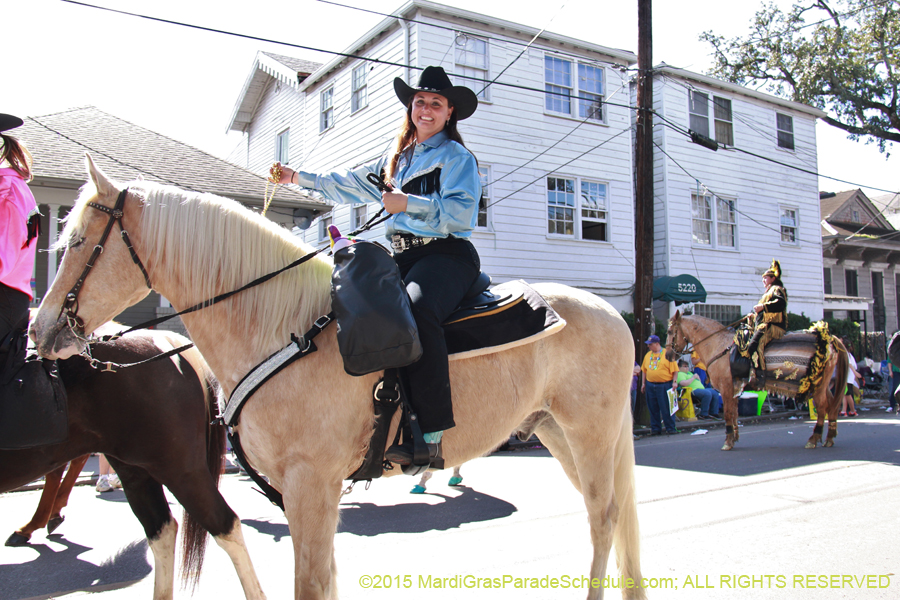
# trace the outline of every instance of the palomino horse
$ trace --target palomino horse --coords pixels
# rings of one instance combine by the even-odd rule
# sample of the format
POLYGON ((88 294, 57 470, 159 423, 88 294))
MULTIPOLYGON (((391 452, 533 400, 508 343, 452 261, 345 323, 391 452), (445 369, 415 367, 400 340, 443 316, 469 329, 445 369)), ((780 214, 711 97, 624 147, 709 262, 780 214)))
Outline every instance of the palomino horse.
POLYGON ((45 474, 41 497, 37 509, 29 522, 12 533, 6 542, 6 546, 19 546, 27 544, 34 531, 46 527, 48 534, 53 532, 66 520, 61 510, 67 506, 68 498, 80 474, 90 455, 84 455, 64 464, 45 474))
MULTIPOLYGON (((706 364, 709 377, 714 387, 721 393, 724 403, 724 417, 726 425, 726 441, 721 450, 731 450, 739 438, 738 423, 738 401, 734 389, 740 385, 732 378, 729 359, 730 350, 733 345, 734 332, 716 321, 701 316, 683 315, 677 310, 674 316, 668 323, 666 352, 685 353, 690 343, 701 359, 706 364)), ((829 388, 834 370, 837 382, 846 382, 849 365, 846 350, 837 338, 833 338, 828 347, 820 381, 811 387, 809 394, 817 411, 817 424, 805 447, 810 449, 816 448, 822 437, 825 415, 828 414, 829 424, 827 436, 823 446, 831 447, 837 434, 837 416, 840 404, 841 394, 832 394, 829 388)))
MULTIPOLYGON (((556 284, 535 286, 569 324, 560 333, 507 351, 450 362, 456 426, 443 436, 444 463, 449 468, 485 454, 507 439, 511 431, 528 419, 542 441, 560 461, 569 479, 583 494, 589 518, 593 555, 589 577, 603 579, 613 541, 622 576, 639 581, 639 537, 634 484, 634 457, 629 395, 632 365, 631 338, 627 324, 609 304, 591 294, 556 284)), ((121 189, 87 160, 91 180, 70 214, 63 235, 68 246, 57 278, 41 306, 31 332, 43 356, 66 356, 81 350, 81 337, 107 318, 148 294, 148 282, 180 310, 241 286, 312 251, 309 246, 265 218, 230 200, 139 181, 128 184, 121 226, 129 232, 136 259, 121 241, 111 237, 77 294, 78 318, 61 314, 66 295, 78 279, 109 221, 107 212, 117 203, 121 189)), ((362 463, 373 428, 372 391, 379 375, 352 377, 345 374, 333 325, 315 339, 318 350, 295 362, 264 384, 244 407, 237 428, 248 459, 282 493, 294 549, 296 598, 336 598, 334 543, 343 480, 362 463)), ((280 276, 209 307, 183 316, 185 324, 228 395, 251 368, 291 342, 291 333, 307 331, 318 317, 330 312, 332 260, 321 254, 280 276)), ((644 597, 643 589, 625 590, 632 597, 644 597)), ((589 590, 588 598, 602 597, 602 588, 589 590)))
MULTIPOLYGON (((177 356, 108 372, 92 367, 87 358, 78 355, 59 362, 59 371, 68 395, 68 439, 62 443, 17 450, 0 450, 0 492, 9 491, 90 452, 104 452, 121 479, 128 503, 143 527, 154 556, 154 600, 173 599, 177 524, 170 512, 162 485, 167 487, 186 510, 181 534, 183 543, 182 576, 190 583, 197 584, 205 550, 207 530, 231 557, 248 598, 264 598, 242 538, 240 521, 217 490, 225 448, 224 427, 209 424, 216 411, 215 379, 198 351, 192 348, 177 356)), ((131 334, 112 341, 93 344, 91 350, 94 360, 126 365, 149 359, 190 342, 184 337, 170 332, 157 331, 131 334)))

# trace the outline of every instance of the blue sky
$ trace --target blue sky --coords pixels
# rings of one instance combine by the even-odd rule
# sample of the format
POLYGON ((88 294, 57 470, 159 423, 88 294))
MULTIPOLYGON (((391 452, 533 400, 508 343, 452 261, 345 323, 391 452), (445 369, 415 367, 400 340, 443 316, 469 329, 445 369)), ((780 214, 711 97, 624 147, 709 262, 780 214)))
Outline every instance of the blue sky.
MULTIPOLYGON (((9 49, 0 112, 34 116, 92 104, 117 116, 223 157, 240 141, 238 135, 225 132, 236 101, 258 49, 325 63, 330 55, 169 25, 53 0, 3 1, 3 36, 9 49)), ((384 17, 314 0, 214 0, 85 0, 106 7, 317 48, 342 51, 384 17)), ((542 3, 504 0, 447 0, 446 4, 603 45, 637 52, 637 1, 557 0, 542 3)), ((744 35, 760 3, 750 0, 726 3, 710 0, 656 1, 654 7, 653 60, 703 73, 711 64, 708 46, 697 39, 707 29, 727 37, 744 35)), ((817 129, 820 173, 864 185, 900 191, 900 148, 888 161, 874 146, 848 141, 843 133, 821 122, 817 129)), ((401 6, 399 1, 345 0, 341 3, 389 14, 401 6)), ((820 179, 822 190, 839 191, 856 186, 820 179)), ((871 197, 885 193, 863 188, 871 197)))

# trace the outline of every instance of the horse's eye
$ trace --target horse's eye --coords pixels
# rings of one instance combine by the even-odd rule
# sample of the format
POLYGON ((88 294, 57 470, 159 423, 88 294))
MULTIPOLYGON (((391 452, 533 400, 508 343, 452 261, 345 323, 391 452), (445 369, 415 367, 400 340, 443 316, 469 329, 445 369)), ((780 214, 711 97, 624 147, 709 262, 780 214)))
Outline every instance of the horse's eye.
POLYGON ((84 244, 85 240, 85 237, 80 237, 69 244, 68 248, 77 248, 84 244))

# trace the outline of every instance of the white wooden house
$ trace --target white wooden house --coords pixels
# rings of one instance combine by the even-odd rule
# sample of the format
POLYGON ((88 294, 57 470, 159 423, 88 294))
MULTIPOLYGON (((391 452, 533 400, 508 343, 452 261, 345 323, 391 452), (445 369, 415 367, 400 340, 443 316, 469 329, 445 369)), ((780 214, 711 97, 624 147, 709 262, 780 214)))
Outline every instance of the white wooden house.
MULTIPOLYGON (((789 295, 789 311, 816 319, 823 318, 823 277, 815 127, 816 119, 825 115, 821 110, 712 78, 663 65, 654 70, 654 189, 655 199, 654 276, 688 274, 698 278, 707 291, 707 302, 695 305, 695 313, 730 322, 749 312, 763 291, 761 276, 775 257, 780 261, 789 295), (717 151, 691 141, 689 130, 716 141, 717 151)), ((667 316, 671 308, 657 303, 654 308, 658 317, 667 316)))
MULTIPOLYGON (((238 98, 229 129, 244 132, 244 142, 228 159, 258 173, 265 173, 275 159, 314 173, 351 167, 377 159, 387 147, 403 117, 403 109, 393 92, 392 80, 398 76, 415 85, 422 67, 439 64, 457 81, 481 93, 478 112, 460 125, 461 133, 478 160, 486 183, 479 226, 472 239, 482 257, 482 268, 498 282, 521 278, 531 282, 557 281, 598 293, 622 311, 630 311, 634 276, 633 167, 627 67, 636 61, 635 54, 549 33, 538 35, 537 29, 422 0, 412 0, 393 13, 409 20, 385 19, 343 52, 360 58, 340 56, 321 66, 260 52, 238 98), (499 80, 483 91, 485 81, 499 80)), ((343 231, 353 228, 376 209, 370 205, 367 212, 347 205, 320 216, 303 234, 309 243, 324 244, 326 224, 334 223, 343 231)))

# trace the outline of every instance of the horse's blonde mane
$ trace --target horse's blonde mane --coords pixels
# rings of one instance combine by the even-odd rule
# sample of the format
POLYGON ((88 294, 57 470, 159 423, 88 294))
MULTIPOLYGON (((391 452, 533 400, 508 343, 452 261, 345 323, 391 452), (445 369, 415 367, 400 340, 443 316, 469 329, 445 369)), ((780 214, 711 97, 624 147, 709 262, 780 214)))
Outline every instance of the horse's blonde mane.
MULTIPOLYGON (((175 289, 184 290, 183 298, 169 298, 189 306, 239 288, 257 278, 277 270, 314 250, 285 229, 234 201, 210 194, 192 192, 144 181, 128 183, 130 196, 138 198, 142 204, 140 255, 148 269, 151 281, 166 280, 175 284, 175 289)), ((246 290, 222 302, 229 309, 228 318, 247 331, 249 343, 258 348, 270 348, 288 343, 291 332, 304 333, 315 319, 330 310, 330 278, 333 264, 330 258, 319 255, 265 283, 246 290)), ((90 182, 83 190, 67 219, 61 240, 71 240, 81 235, 86 205, 97 192, 90 182)))

